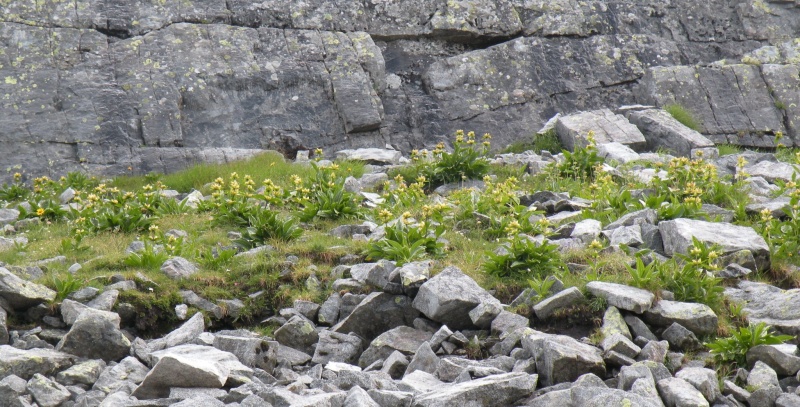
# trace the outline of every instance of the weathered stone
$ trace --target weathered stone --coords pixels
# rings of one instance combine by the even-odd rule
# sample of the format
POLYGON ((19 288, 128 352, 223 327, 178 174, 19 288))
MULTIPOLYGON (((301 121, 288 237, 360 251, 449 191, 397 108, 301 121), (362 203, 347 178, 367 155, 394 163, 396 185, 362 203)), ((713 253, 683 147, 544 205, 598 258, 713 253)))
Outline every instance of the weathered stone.
POLYGON ((530 325, 530 321, 527 317, 508 311, 503 311, 492 321, 491 332, 501 338, 501 339, 505 337, 510 333, 522 328, 526 328, 530 325))
POLYGON ((500 375, 496 375, 453 385, 435 390, 415 397, 415 406, 424 407, 439 407, 470 404, 485 406, 506 406, 531 394, 537 385, 537 375, 529 375, 525 373, 507 373, 500 375))
POLYGON ((42 407, 57 407, 70 398, 71 394, 65 387, 57 383, 38 373, 37 373, 27 382, 27 391, 31 394, 38 405, 42 407))
POLYGON ((394 351, 384 360, 381 372, 388 374, 395 379, 399 379, 403 377, 406 370, 410 362, 406 356, 402 353, 398 351, 394 351))
POLYGON ((766 364, 757 360, 747 377, 747 384, 750 388, 757 389, 769 387, 776 387, 780 388, 780 383, 776 372, 766 364))
POLYGON ((473 325, 468 312, 483 302, 500 303, 473 280, 455 267, 449 267, 444 270, 423 284, 413 302, 413 306, 432 320, 443 323, 454 329, 471 328, 473 325))
POLYGON ((752 366, 758 361, 764 363, 772 368, 780 376, 795 376, 800 369, 800 357, 796 356, 797 345, 759 345, 750 348, 746 354, 746 358, 748 365, 752 366))
POLYGON ((702 349, 702 343, 697 338, 694 333, 684 327, 677 322, 670 325, 662 334, 662 338, 668 342, 673 349, 688 350, 702 349))
POLYGON ((405 326, 400 326, 383 333, 374 339, 360 357, 359 361, 359 365, 363 368, 380 359, 384 359, 389 356, 392 352, 397 351, 407 355, 413 355, 422 343, 431 340, 432 333, 415 329, 405 326))
POLYGON ((409 374, 417 370, 421 370, 432 374, 436 372, 439 363, 439 359, 431 348, 430 344, 426 341, 421 344, 408 365, 404 375, 409 374))
POLYGON ((692 237, 707 245, 719 245, 724 255, 741 250, 750 250, 754 256, 759 270, 767 270, 770 264, 769 248, 764 239, 750 227, 739 226, 726 223, 701 221, 682 218, 668 221, 663 221, 658 224, 664 243, 664 251, 669 257, 678 254, 686 254, 689 248, 693 243, 692 237))
POLYGON ((638 160, 640 159, 639 154, 627 146, 618 142, 613 142, 609 143, 604 143, 597 145, 597 152, 600 157, 602 157, 608 161, 612 160, 622 164, 638 160))
POLYGON ((716 332, 718 323, 718 318, 711 308, 704 304, 677 302, 673 301, 661 300, 654 307, 644 312, 644 319, 646 322, 660 326, 667 326, 676 322, 698 335, 708 335, 716 332))
POLYGON ((475 307, 469 312, 469 316, 473 324, 477 327, 483 329, 490 328, 492 322, 503 310, 499 303, 491 302, 484 302, 475 307))
POLYGON ((370 294, 360 302, 350 314, 340 320, 331 330, 335 332, 346 333, 353 333, 367 340, 373 339, 382 333, 399 326, 412 324, 414 319, 419 315, 418 311, 412 307, 412 302, 408 297, 400 295, 392 295, 379 292, 375 292, 370 294))
POLYGON ((363 343, 359 337, 354 335, 346 335, 338 332, 334 332, 327 330, 319 331, 319 341, 316 346, 313 357, 312 362, 316 364, 324 364, 330 362, 339 362, 351 364, 357 364, 360 355, 362 351, 363 343))
POLYGON ((0 226, 9 225, 7 224, 12 224, 18 220, 20 213, 17 209, 5 208, 0 208, 0 226))
POLYGON ((150 370, 135 357, 129 356, 124 359, 114 366, 108 366, 103 370, 92 388, 101 391, 106 394, 111 394, 124 387, 129 383, 132 388, 143 381, 148 372, 150 370))
POLYGON ((576 223, 570 237, 578 239, 587 244, 599 237, 602 229, 602 223, 594 219, 586 219, 576 223))
POLYGON ((748 321, 755 324, 762 322, 780 332, 791 335, 800 335, 800 307, 796 306, 800 303, 800 289, 783 290, 777 287, 764 283, 745 281, 740 281, 735 288, 731 287, 726 288, 724 294, 729 301, 744 304, 743 309, 748 321))
POLYGON ((613 230, 609 239, 609 244, 613 246, 625 245, 631 247, 638 247, 644 244, 644 242, 641 231, 641 227, 638 225, 633 225, 631 226, 623 226, 613 229, 613 230))
POLYGON ((702 393, 706 400, 711 403, 722 395, 719 388, 718 379, 716 372, 709 369, 698 367, 687 367, 676 373, 675 377, 684 380, 693 386, 702 393))
POLYGON ((333 292, 320 307, 317 317, 319 325, 326 326, 331 326, 337 322, 342 301, 341 297, 337 292, 333 292))
POLYGON ((10 306, 15 309, 26 309, 41 303, 51 301, 56 297, 56 292, 46 287, 20 278, 4 267, 0 267, 0 297, 4 298, 10 306))
POLYGON ((105 361, 100 360, 90 360, 73 366, 57 374, 56 379, 59 383, 66 386, 78 384, 91 385, 95 383, 101 373, 106 367, 105 361))
POLYGON ((398 164, 402 154, 400 151, 374 148, 360 148, 362 149, 350 150, 340 150, 335 153, 337 159, 342 160, 364 161, 371 164, 398 164))
POLYGON ((543 385, 547 386, 574 380, 581 375, 587 373, 594 373, 598 375, 605 375, 605 365, 598 349, 592 346, 581 343, 571 337, 560 335, 553 335, 531 330, 522 340, 523 348, 533 355, 537 364, 537 369, 543 385))
POLYGON ((665 111, 660 109, 648 109, 628 112, 626 116, 631 123, 637 126, 644 136, 647 142, 647 149, 653 151, 663 149, 676 156, 690 157, 692 149, 713 147, 714 143, 696 131, 685 126, 665 111))
POLYGON ((657 387, 666 407, 709 407, 709 402, 704 398, 702 393, 689 383, 679 378, 668 378, 657 381, 657 387))
POLYGON ((286 346, 292 347, 305 353, 314 354, 314 348, 319 339, 319 336, 315 329, 315 326, 306 318, 296 315, 291 318, 281 327, 275 331, 275 339, 280 343, 286 346))
POLYGON ((198 268, 193 264, 187 260, 181 257, 174 257, 162 263, 161 271, 169 277, 173 279, 180 279, 185 278, 197 272, 198 268))
POLYGON ((538 319, 545 319, 554 314, 557 310, 575 305, 585 299, 581 291, 575 287, 570 287, 543 300, 534 306, 533 309, 538 319))
POLYGON ((378 403, 374 401, 370 395, 365 390, 357 386, 353 386, 348 392, 344 401, 344 405, 356 407, 380 407, 378 403))
POLYGON ((590 131, 594 133, 595 140, 599 144, 617 142, 636 150, 642 150, 646 145, 646 140, 642 133, 623 116, 617 115, 607 109, 585 112, 559 117, 555 125, 556 132, 563 145, 570 151, 577 147, 587 145, 587 136, 590 131))
POLYGON ((47 374, 51 374, 71 366, 75 360, 74 356, 58 351, 37 348, 28 350, 22 350, 6 345, 0 345, 0 376, 4 377, 11 374, 18 376, 24 379, 29 379, 36 373, 47 374))
POLYGON ((626 324, 624 319, 619 311, 616 307, 610 306, 603 315, 603 323, 601 327, 601 332, 604 338, 617 334, 621 335, 630 340, 633 338, 626 324))
POLYGON ((655 299, 655 295, 646 290, 619 284, 596 281, 591 281, 586 286, 587 290, 595 296, 603 298, 611 305, 621 309, 631 311, 640 314, 650 308, 655 299))
POLYGON ((254 368, 268 369, 272 367, 269 360, 269 345, 265 339, 248 331, 223 331, 214 335, 213 344, 215 348, 235 355, 240 362, 249 367, 254 368))
POLYGON ((798 172, 797 166, 782 162, 761 161, 752 165, 746 166, 742 170, 753 177, 760 177, 770 182, 775 183, 776 180, 787 182, 792 180, 793 175, 798 172))

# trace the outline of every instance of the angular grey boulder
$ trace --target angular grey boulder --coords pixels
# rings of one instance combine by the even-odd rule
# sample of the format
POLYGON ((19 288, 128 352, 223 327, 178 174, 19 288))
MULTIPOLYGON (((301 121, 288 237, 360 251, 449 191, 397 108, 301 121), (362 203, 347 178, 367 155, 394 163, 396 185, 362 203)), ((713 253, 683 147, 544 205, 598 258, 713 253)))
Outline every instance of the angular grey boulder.
POLYGON ((185 278, 197 272, 198 268, 186 259, 182 257, 174 257, 167 260, 161 265, 161 271, 169 277, 173 279, 180 279, 185 278))
POLYGON ((609 305, 625 310, 640 314, 649 309, 652 305, 655 299, 655 295, 649 291, 620 284, 597 281, 592 281, 586 284, 586 289, 596 297, 604 298, 609 305))
POLYGON ((585 299, 582 292, 576 287, 570 287, 543 300, 534 306, 533 309, 538 319, 545 319, 554 314, 557 310, 577 304, 585 299))
POLYGON ((41 407, 55 407, 59 406, 70 398, 71 394, 66 388, 58 383, 51 380, 37 372, 27 383, 27 390, 33 397, 37 404, 41 407))
POLYGON ((78 356, 92 359, 97 358, 107 361, 118 361, 129 354, 131 343, 119 328, 119 318, 105 317, 97 311, 85 311, 78 316, 70 330, 57 345, 55 349, 78 356))
POLYGON ((58 351, 38 348, 27 350, 18 349, 8 345, 0 345, 0 377, 4 377, 12 374, 20 377, 24 379, 30 379, 34 374, 38 373, 49 375, 72 366, 76 358, 75 356, 58 351))
POLYGON ((750 250, 754 257, 758 270, 767 270, 770 265, 770 252, 769 247, 763 237, 750 227, 733 225, 728 223, 704 221, 680 218, 668 221, 663 221, 658 224, 664 243, 664 251, 667 256, 673 256, 677 254, 686 254, 693 243, 692 237, 707 245, 718 245, 724 255, 742 250, 750 250))
POLYGON ((734 287, 725 288, 724 295, 730 301, 744 304, 743 309, 749 323, 756 324, 762 322, 772 327, 779 332, 791 335, 800 335, 800 307, 796 306, 800 303, 800 289, 785 290, 765 283, 746 281, 742 280, 734 287))
POLYGON ((307 318, 296 315, 290 319, 274 333, 275 339, 280 343, 298 350, 305 353, 314 354, 314 348, 319 339, 319 336, 313 324, 307 318))
POLYGON ((690 157, 692 150, 699 148, 714 147, 714 143, 696 131, 684 125, 663 109, 647 109, 627 112, 626 116, 631 123, 635 125, 642 133, 647 142, 647 149, 654 152, 660 148, 665 149, 672 155, 690 157))
POLYGON ((709 407, 709 403, 704 397, 702 393, 689 383, 684 380, 677 378, 667 378, 658 381, 657 385, 659 393, 664 401, 664 404, 668 407, 709 407))
POLYGON ((358 360, 363 348, 363 342, 357 335, 339 333, 326 330, 319 331, 319 340, 316 346, 311 363, 320 364, 325 364, 329 362, 338 362, 352 364, 357 364, 358 360))
POLYGON ((548 386, 565 382, 569 382, 586 373, 593 373, 599 376, 605 375, 605 365, 600 350, 594 347, 580 342, 568 336, 547 334, 542 332, 531 330, 522 339, 523 348, 535 358, 540 379, 543 385, 548 386))
POLYGON ((718 318, 711 308, 704 304, 679 302, 673 301, 661 300, 653 307, 644 313, 644 320, 649 323, 659 326, 668 326, 676 322, 698 335, 708 335, 716 332, 718 325, 718 318))
POLYGON ((420 313, 413 308, 411 300, 403 295, 395 295, 379 292, 373 292, 357 305, 353 311, 331 328, 332 331, 347 334, 352 332, 366 340, 371 340, 382 333, 399 326, 409 326, 420 313))
POLYGON ((795 376, 800 369, 800 357, 796 356, 797 345, 761 345, 755 346, 749 349, 746 355, 747 365, 752 366, 757 362, 761 362, 771 367, 779 376, 795 376))
POLYGON ((432 320, 445 324, 452 329, 462 329, 474 327, 469 312, 481 303, 486 302, 499 304, 499 301, 457 268, 452 266, 446 268, 421 286, 413 302, 412 306, 432 320))
POLYGON ((343 160, 364 161, 371 164, 399 164, 402 154, 400 151, 375 148, 359 148, 361 149, 347 150, 341 150, 336 152, 335 155, 337 160, 343 160))
POLYGON ((452 385, 441 388, 419 395, 415 397, 414 406, 419 407, 434 407, 465 406, 470 405, 488 407, 494 406, 498 407, 511 405, 515 402, 530 395, 536 387, 538 376, 519 372, 501 374, 452 385))
POLYGON ((413 355, 423 342, 429 341, 432 337, 432 333, 405 326, 401 326, 385 332, 373 340, 368 347, 359 358, 359 366, 364 368, 376 361, 387 357, 395 351, 398 351, 406 355, 413 355))
POLYGON ((4 267, 0 267, 0 296, 6 300, 9 306, 16 310, 29 308, 42 303, 51 301, 55 298, 56 292, 42 285, 25 280, 19 277, 4 267))
POLYGON ((639 129, 633 125, 623 116, 615 114, 606 108, 594 111, 581 112, 559 117, 555 124, 555 129, 558 136, 565 148, 573 152, 574 148, 587 145, 587 135, 591 130, 594 134, 595 139, 598 144, 618 142, 638 151, 646 147, 646 139, 639 129))
POLYGON ((721 392, 719 388, 718 379, 716 372, 710 369, 698 367, 688 367, 682 369, 676 373, 675 377, 684 380, 699 390, 709 403, 714 402, 717 398, 722 396, 721 392))
POLYGON ((170 387, 190 387, 221 388, 225 383, 230 372, 218 363, 174 355, 166 355, 159 360, 132 395, 140 399, 160 398, 168 396, 170 387))

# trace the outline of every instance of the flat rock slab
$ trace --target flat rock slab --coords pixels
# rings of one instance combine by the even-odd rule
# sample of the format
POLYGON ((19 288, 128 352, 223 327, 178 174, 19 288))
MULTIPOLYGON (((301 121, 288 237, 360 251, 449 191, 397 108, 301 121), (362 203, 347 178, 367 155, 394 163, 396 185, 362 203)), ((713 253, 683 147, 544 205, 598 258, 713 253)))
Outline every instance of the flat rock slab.
POLYGON ((686 254, 693 243, 692 237, 707 245, 718 245, 725 255, 742 250, 750 250, 755 258, 757 268, 762 271, 770 268, 770 252, 769 247, 763 237, 750 227, 740 226, 727 223, 709 222, 682 218, 668 221, 663 221, 658 224, 663 240, 665 255, 670 256, 677 254, 686 254))
POLYGON ((42 285, 25 280, 19 277, 4 267, 0 267, 0 296, 7 300, 8 304, 15 309, 24 309, 46 302, 52 301, 56 297, 56 292, 42 285))
POLYGON ((342 160, 363 161, 372 164, 399 164, 402 154, 400 151, 374 148, 361 148, 363 149, 345 150, 336 151, 336 158, 342 160))
POLYGON ((597 144, 617 142, 627 146, 636 151, 640 151, 646 147, 647 141, 639 129, 628 121, 624 116, 615 114, 607 109, 592 111, 582 112, 566 116, 562 116, 557 119, 555 126, 556 133, 564 146, 571 151, 578 147, 587 145, 587 136, 589 132, 593 132, 597 144))
POLYGON ((586 288, 592 295, 605 299, 609 305, 625 310, 640 314, 649 309, 650 309, 655 299, 655 295, 649 291, 638 288, 620 284, 597 281, 587 283, 586 288))
POLYGON ((663 109, 647 109, 627 112, 626 116, 631 123, 635 125, 642 133, 647 141, 647 150, 654 151, 665 148, 671 155, 690 157, 692 150, 698 148, 714 147, 714 143, 698 132, 684 125, 663 109))
POLYGON ((736 287, 725 288, 724 295, 730 301, 744 304, 743 310, 746 315, 748 322, 755 324, 763 322, 781 333, 792 335, 800 335, 800 289, 784 290, 768 284, 748 281, 740 281, 736 287))
POLYGON ((39 373, 49 375, 72 366, 76 357, 62 352, 38 348, 27 350, 23 350, 12 347, 8 345, 0 345, 0 377, 5 377, 12 374, 20 377, 24 379, 30 379, 34 374, 39 373))
POLYGON ((702 393, 689 383, 684 380, 677 378, 667 378, 658 381, 657 385, 659 393, 667 406, 708 407, 709 403, 704 397, 702 393))
POLYGON ((718 318, 711 308, 704 304, 679 302, 665 300, 661 300, 655 306, 643 313, 645 322, 660 326, 668 326, 676 322, 698 335, 708 335, 716 332, 718 325, 718 318))
POLYGON ((511 405, 515 402, 530 395, 536 387, 538 376, 520 372, 495 375, 452 385, 416 396, 413 406, 418 407, 480 406, 489 407, 495 406, 499 407, 511 405))
POLYGON ((782 162, 762 161, 752 165, 744 167, 743 171, 753 177, 761 177, 770 182, 774 183, 778 180, 787 182, 792 180, 792 176, 798 172, 798 168, 797 166, 782 162))
POLYGON ((549 317, 554 314, 557 310, 573 305, 585 299, 581 291, 576 287, 571 287, 543 300, 534 306, 533 309, 539 319, 544 319, 549 317))
POLYGON ((170 387, 177 387, 190 388, 194 387, 207 388, 221 388, 227 380, 230 371, 219 363, 213 361, 184 356, 172 355, 166 355, 161 357, 139 386, 131 395, 140 399, 147 399, 168 397, 170 387))

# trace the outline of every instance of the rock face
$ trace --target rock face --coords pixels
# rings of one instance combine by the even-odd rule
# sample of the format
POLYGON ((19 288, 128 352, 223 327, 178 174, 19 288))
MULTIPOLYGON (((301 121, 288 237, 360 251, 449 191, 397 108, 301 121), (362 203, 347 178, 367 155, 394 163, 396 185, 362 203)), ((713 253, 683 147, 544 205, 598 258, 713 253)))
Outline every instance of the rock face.
POLYGON ((128 172, 173 171, 197 160, 224 162, 273 148, 289 154, 318 146, 331 150, 394 145, 402 150, 435 144, 458 127, 493 133, 499 145, 528 136, 557 112, 570 113, 624 104, 681 104, 696 117, 702 133, 714 141, 771 147, 775 131, 785 132, 784 145, 796 144, 795 117, 800 111, 798 68, 791 40, 800 33, 800 12, 791 1, 747 2, 678 0, 666 3, 632 1, 469 1, 468 5, 440 0, 404 0, 385 2, 210 0, 199 2, 164 1, 152 2, 85 0, 79 6, 54 0, 8 0, 0 4, 0 41, 3 51, 0 70, 2 169, 21 164, 29 175, 80 169, 112 175, 128 172), (727 64, 708 65, 725 58, 727 64))
POLYGON ((718 244, 725 255, 742 250, 750 250, 754 257, 758 270, 767 270, 770 264, 769 248, 764 238, 751 228, 724 223, 703 221, 688 219, 676 219, 669 221, 663 221, 658 224, 664 243, 665 253, 669 256, 679 253, 686 254, 693 241, 693 237, 707 245, 718 244))

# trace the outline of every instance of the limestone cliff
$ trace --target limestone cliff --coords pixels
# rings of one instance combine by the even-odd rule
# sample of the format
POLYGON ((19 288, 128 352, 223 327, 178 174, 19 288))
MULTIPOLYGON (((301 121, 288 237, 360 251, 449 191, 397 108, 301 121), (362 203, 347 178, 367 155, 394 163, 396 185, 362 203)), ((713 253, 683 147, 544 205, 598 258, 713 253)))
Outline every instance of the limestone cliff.
POLYGON ((319 147, 327 149, 391 145, 403 150, 435 144, 457 128, 493 133, 498 145, 531 136, 553 114, 636 103, 655 104, 681 103, 698 117, 704 134, 716 141, 770 147, 775 131, 786 133, 784 145, 800 144, 796 120, 800 111, 800 44, 800 1, 675 0, 460 0, 0 0, 0 180, 7 176, 5 169, 20 165, 30 175, 56 174, 80 168, 103 174, 173 170, 195 160, 226 161, 263 149, 276 149, 291 155, 295 150, 319 147))

